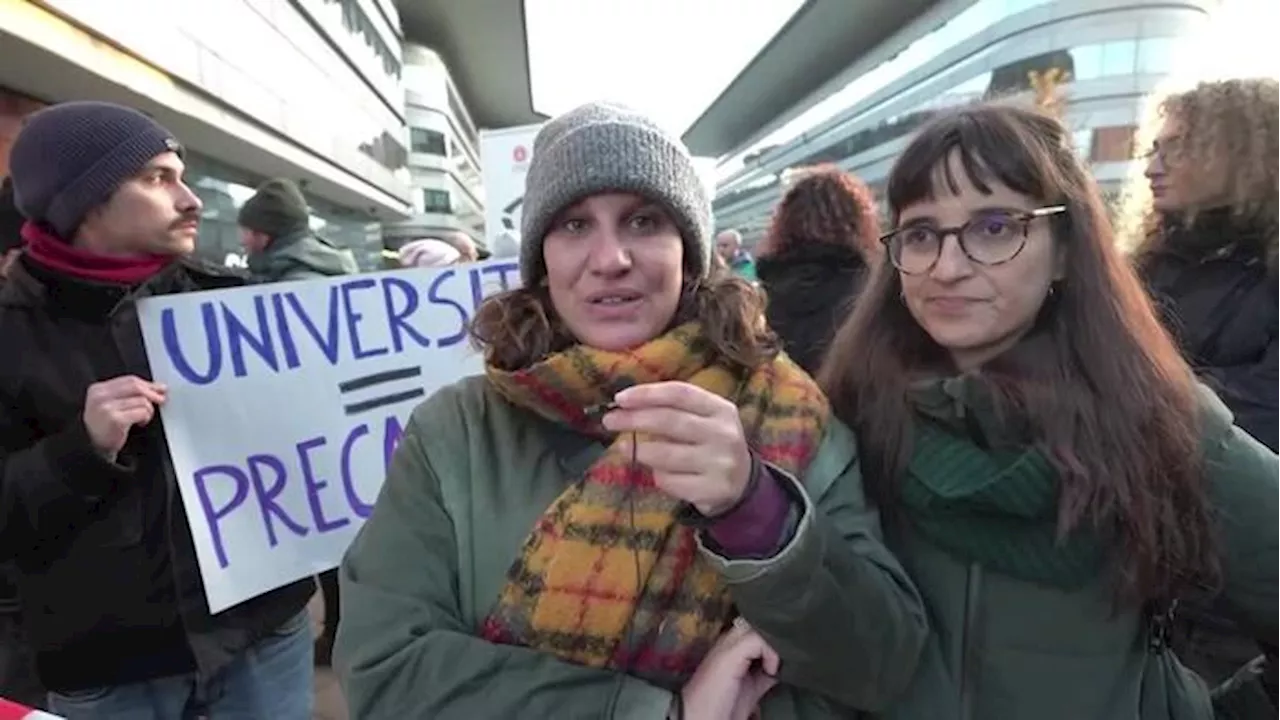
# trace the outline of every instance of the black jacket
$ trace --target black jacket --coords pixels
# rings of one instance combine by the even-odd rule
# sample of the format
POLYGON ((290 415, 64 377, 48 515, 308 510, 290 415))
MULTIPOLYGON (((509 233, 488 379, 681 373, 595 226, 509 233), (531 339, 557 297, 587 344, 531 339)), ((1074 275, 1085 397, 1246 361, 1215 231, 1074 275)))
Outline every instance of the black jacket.
POLYGON ((785 350, 792 359, 810 374, 817 372, 836 329, 847 316, 864 280, 866 266, 860 255, 851 247, 820 242, 798 243, 780 253, 756 259, 757 278, 767 294, 767 319, 771 328, 780 336, 785 350))
POLYGON ((1276 452, 1279 432, 1277 422, 1277 343, 1278 303, 1274 232, 1256 231, 1220 212, 1204 214, 1191 228, 1173 224, 1163 248, 1143 260, 1140 269, 1163 318, 1198 375, 1218 393, 1233 412, 1236 424, 1276 452))
MULTIPOLYGON (((1139 268, 1164 321, 1198 375, 1217 392, 1232 411, 1237 425, 1275 452, 1277 445, 1277 278, 1275 265, 1276 233, 1251 227, 1220 210, 1204 214, 1190 227, 1169 218, 1164 224, 1168 232, 1160 249, 1141 259, 1139 268)), ((1173 647, 1182 661, 1206 679, 1210 686, 1235 687, 1215 697, 1216 716, 1233 720, 1275 717, 1275 646, 1255 642, 1260 633, 1237 627, 1229 618, 1234 614, 1221 598, 1204 589, 1190 588, 1182 596, 1174 627, 1173 647), (1259 677, 1241 668, 1263 652, 1269 657, 1259 677)))
POLYGON ((51 690, 73 690, 130 682, 197 669, 208 677, 303 609, 314 589, 310 579, 289 585, 213 616, 209 613, 189 529, 159 420, 144 428, 135 428, 114 465, 93 451, 81 414, 88 385, 128 373, 150 378, 135 303, 141 297, 233 286, 244 282, 219 268, 186 261, 174 264, 136 288, 90 283, 58 274, 22 258, 0 293, 0 338, 8 351, 0 355, 0 561, 16 560, 24 626, 34 648, 40 677, 51 690))

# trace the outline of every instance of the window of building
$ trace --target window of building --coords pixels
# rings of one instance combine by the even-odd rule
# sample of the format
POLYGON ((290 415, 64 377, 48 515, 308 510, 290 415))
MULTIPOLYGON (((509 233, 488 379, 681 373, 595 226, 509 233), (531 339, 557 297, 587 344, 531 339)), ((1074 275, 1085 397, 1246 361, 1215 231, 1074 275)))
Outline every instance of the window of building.
POLYGON ((470 117, 451 83, 447 87, 447 101, 450 112, 461 127, 463 134, 472 147, 476 147, 480 144, 477 131, 471 122, 470 117))
POLYGON ((1127 75, 1135 73, 1137 50, 1137 42, 1133 40, 1121 40, 1102 44, 1102 57, 1101 68, 1103 76, 1127 75))
POLYGON ((429 189, 423 189, 423 211, 427 213, 437 213, 448 214, 452 212, 451 197, 448 191, 429 189))
POLYGON ((1070 52, 1073 63, 1073 77, 1077 80, 1090 80, 1102 77, 1103 46, 1099 43, 1071 48, 1070 52))
POLYGON ((414 127, 410 129, 411 135, 411 148, 412 152, 429 154, 443 157, 447 157, 447 146, 444 134, 431 129, 414 127))
POLYGON ((359 144, 359 150, 366 155, 393 172, 407 166, 407 153, 401 141, 384 130, 380 135, 365 143, 359 144))
POLYGON ((1175 38, 1145 38, 1139 41, 1137 53, 1138 65, 1138 72, 1146 74, 1166 74, 1173 70, 1175 46, 1175 38))
POLYGON ((383 39, 373 22, 364 11, 356 0, 325 0, 330 4, 339 4, 344 26, 348 32, 362 40, 381 62, 385 73, 389 76, 400 79, 403 65, 397 55, 383 39))
POLYGON ((1092 151, 1093 133, 1092 129, 1087 128, 1085 129, 1077 130, 1072 133, 1072 141, 1073 147, 1081 157, 1085 157, 1092 151))
POLYGON ((1121 162, 1131 160, 1134 156, 1136 126, 1123 126, 1101 127, 1094 129, 1090 158, 1092 162, 1121 162))

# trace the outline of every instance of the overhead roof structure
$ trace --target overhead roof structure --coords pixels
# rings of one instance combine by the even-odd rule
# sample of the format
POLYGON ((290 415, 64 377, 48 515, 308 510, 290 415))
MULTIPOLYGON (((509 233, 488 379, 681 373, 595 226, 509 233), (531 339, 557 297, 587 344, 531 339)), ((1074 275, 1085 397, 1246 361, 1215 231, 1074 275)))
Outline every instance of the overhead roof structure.
POLYGON ((482 128, 500 128, 538 122, 546 118, 533 109, 524 6, 523 0, 395 0, 405 38, 429 47, 440 55, 445 62, 475 124, 482 128))
POLYGON ((716 157, 730 153, 771 122, 791 109, 891 36, 939 2, 935 0, 808 0, 688 129, 682 137, 694 155, 716 157))

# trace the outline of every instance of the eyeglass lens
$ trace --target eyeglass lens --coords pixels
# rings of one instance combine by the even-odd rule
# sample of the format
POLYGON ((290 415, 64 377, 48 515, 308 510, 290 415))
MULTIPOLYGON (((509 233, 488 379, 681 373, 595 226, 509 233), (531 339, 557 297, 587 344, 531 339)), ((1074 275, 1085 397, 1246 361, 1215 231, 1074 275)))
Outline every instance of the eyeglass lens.
POLYGON ((930 269, 940 256, 945 235, 957 234, 962 250, 970 260, 982 264, 997 264, 1009 260, 1019 252, 1025 240, 1026 221, 1008 214, 996 213, 975 218, 959 228, 939 228, 921 225, 901 229, 891 237, 889 250, 894 264, 905 272, 924 272, 930 269))

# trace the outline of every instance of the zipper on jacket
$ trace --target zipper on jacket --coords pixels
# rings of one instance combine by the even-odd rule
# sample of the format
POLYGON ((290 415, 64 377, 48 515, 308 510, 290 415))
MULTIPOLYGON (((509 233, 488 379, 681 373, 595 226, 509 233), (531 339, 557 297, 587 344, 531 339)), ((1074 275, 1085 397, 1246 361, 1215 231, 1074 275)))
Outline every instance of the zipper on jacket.
POLYGON ((973 688, 974 680, 970 662, 978 650, 976 646, 981 595, 982 567, 977 563, 971 563, 968 568, 964 609, 964 622, 961 649, 960 670, 960 720, 973 720, 973 688))

